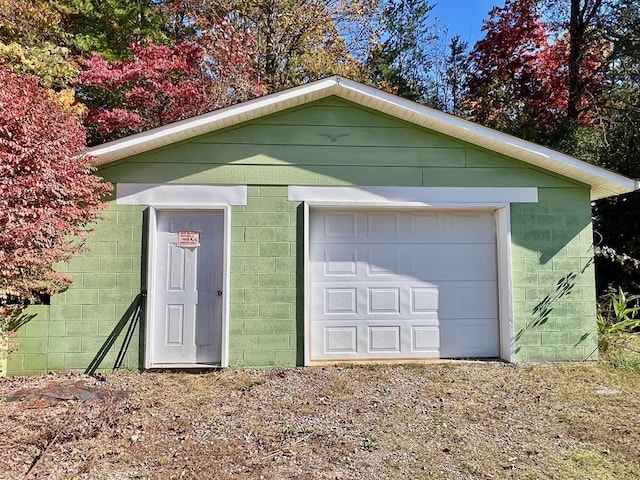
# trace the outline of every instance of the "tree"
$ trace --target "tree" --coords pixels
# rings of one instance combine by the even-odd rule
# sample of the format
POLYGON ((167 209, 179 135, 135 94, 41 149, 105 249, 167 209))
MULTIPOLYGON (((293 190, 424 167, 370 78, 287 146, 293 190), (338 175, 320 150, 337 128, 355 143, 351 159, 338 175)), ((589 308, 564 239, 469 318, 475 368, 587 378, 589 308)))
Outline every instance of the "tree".
POLYGON ((14 73, 24 73, 37 76, 43 86, 51 87, 58 90, 66 90, 70 93, 70 89, 79 74, 79 68, 68 49, 64 47, 64 33, 61 26, 61 17, 57 11, 44 0, 0 0, 0 64, 14 73))
POLYGON ((199 31, 209 31, 223 18, 239 30, 249 29, 255 34, 257 50, 253 59, 253 67, 260 72, 262 80, 270 93, 335 74, 361 79, 363 74, 360 63, 350 54, 346 41, 337 28, 336 22, 353 25, 356 18, 364 18, 366 8, 359 9, 348 4, 367 4, 368 2, 349 2, 342 0, 177 0, 169 4, 174 21, 172 30, 175 39, 193 38, 199 31), (357 12, 361 12, 363 16, 359 17, 357 12))
POLYGON ((588 107, 588 102, 584 96, 589 94, 589 81, 593 72, 593 66, 588 64, 593 58, 593 53, 602 43, 601 33, 596 26, 601 14, 602 0, 566 0, 559 2, 552 0, 544 0, 540 2, 545 6, 550 17, 554 19, 553 23, 556 29, 565 32, 566 46, 567 50, 565 60, 566 76, 567 74, 566 118, 569 123, 577 123, 581 112, 588 107))
POLYGON ((540 81, 537 76, 539 54, 549 47, 546 27, 536 9, 536 0, 507 0, 503 8, 496 7, 490 11, 490 18, 484 22, 482 30, 486 32, 484 37, 477 42, 471 54, 473 75, 468 83, 469 94, 465 101, 465 107, 471 119, 488 126, 532 140, 539 139, 541 129, 549 128, 549 119, 541 119, 546 109, 545 105, 548 97, 542 89, 540 81))
POLYGON ((434 62, 429 50, 430 45, 438 38, 428 19, 433 6, 427 0, 388 0, 382 4, 381 15, 381 36, 383 40, 372 48, 366 62, 373 85, 414 101, 426 102, 430 95, 430 73, 434 62))
POLYGON ((67 277, 53 270, 53 263, 70 259, 71 255, 81 250, 81 244, 71 238, 81 239, 86 235, 86 226, 100 217, 99 211, 103 206, 101 199, 110 192, 111 186, 92 174, 91 158, 82 154, 85 149, 85 133, 79 117, 59 104, 50 90, 39 86, 36 78, 11 73, 0 66, 0 321, 5 322, 23 309, 24 305, 39 294, 51 294, 63 290, 71 283, 67 277))
POLYGON ((601 4, 601 0, 571 0, 571 6, 569 28, 568 32, 569 36, 568 71, 569 82, 567 112, 567 117, 569 121, 577 121, 579 113, 579 105, 584 93, 584 81, 585 77, 582 72, 587 42, 587 32, 601 4))
MULTIPOLYGON (((484 26, 485 37, 476 44, 471 56, 474 76, 469 83, 469 94, 465 101, 467 112, 472 119, 491 127, 576 154, 576 145, 582 142, 585 131, 583 127, 592 128, 595 105, 604 85, 603 68, 609 45, 599 34, 589 31, 589 43, 581 46, 578 61, 571 56, 576 56, 574 35, 569 20, 558 20, 549 23, 542 21, 538 0, 508 0, 503 8, 494 8, 484 26)), ((579 31, 585 28, 581 21, 579 31)), ((586 34, 580 37, 587 40, 586 34)))
POLYGON ((96 52, 108 60, 125 59, 131 57, 130 45, 144 41, 151 41, 157 43, 166 43, 168 39, 164 30, 168 20, 166 13, 162 10, 163 0, 45 0, 61 16, 60 24, 65 33, 64 38, 64 46, 68 48, 76 55, 87 57, 96 52))
POLYGON ((30 44, 46 41, 56 43, 60 38, 62 31, 60 27, 61 17, 54 7, 46 0, 0 0, 0 38, 7 43, 16 42, 23 44, 30 44))
MULTIPOLYGON (((598 161, 601 165, 630 177, 640 178, 640 34, 637 27, 640 22, 640 6, 635 0, 621 0, 608 3, 599 21, 603 33, 612 46, 608 59, 609 68, 607 74, 606 88, 599 102, 598 124, 603 133, 603 142, 598 161)), ((629 194, 600 200, 594 205, 594 227, 599 236, 598 243, 603 254, 595 259, 599 293, 603 293, 610 287, 621 287, 626 291, 640 292, 640 266, 637 261, 640 257, 640 196, 638 191, 629 194)))
POLYGON ((445 29, 441 36, 440 53, 434 63, 432 100, 427 103, 434 107, 455 115, 462 115, 462 105, 467 89, 470 73, 468 42, 462 41, 459 35, 449 38, 445 29))
POLYGON ((75 82, 79 74, 79 66, 70 56, 68 49, 49 43, 31 46, 21 44, 14 42, 7 44, 0 42, 0 64, 15 73, 32 75, 38 77, 41 85, 59 90, 70 89, 75 82))
POLYGON ((95 53, 86 63, 88 68, 82 75, 80 83, 81 96, 90 108, 86 123, 91 129, 93 143, 97 143, 191 117, 237 102, 263 94, 265 90, 250 62, 253 49, 251 36, 237 31, 227 23, 221 23, 214 32, 207 34, 200 44, 182 41, 173 48, 154 44, 136 44, 132 46, 134 56, 131 60, 110 62, 95 53))

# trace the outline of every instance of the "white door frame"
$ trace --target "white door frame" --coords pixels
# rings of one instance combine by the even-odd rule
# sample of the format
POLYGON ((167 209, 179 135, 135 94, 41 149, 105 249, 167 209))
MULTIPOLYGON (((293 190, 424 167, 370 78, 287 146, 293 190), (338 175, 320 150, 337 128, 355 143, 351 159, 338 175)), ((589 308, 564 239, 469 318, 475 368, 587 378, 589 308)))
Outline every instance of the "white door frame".
POLYGON ((303 201, 304 223, 304 365, 315 363, 311 359, 311 294, 310 263, 310 213, 313 208, 328 207, 348 210, 363 209, 403 209, 440 210, 493 211, 495 216, 498 283, 499 331, 499 346, 500 358, 511 363, 515 362, 515 346, 511 244, 510 203, 514 202, 519 203, 538 203, 538 193, 536 187, 365 187, 343 186, 339 187, 311 186, 289 186, 289 201, 303 201))
MULTIPOLYGON (((212 210, 223 211, 223 276, 221 354, 221 368, 229 365, 229 335, 230 259, 231 224, 231 205, 243 206, 247 204, 247 185, 160 184, 156 183, 116 183, 116 203, 124 205, 144 205, 148 207, 146 283, 147 295, 152 295, 156 286, 154 254, 157 247, 157 210, 212 210)), ((144 368, 178 367, 178 365, 153 364, 151 351, 153 330, 154 302, 146 299, 144 368)), ((198 367, 198 365, 186 365, 181 367, 198 367)))
POLYGON ((156 324, 153 320, 155 316, 155 290, 158 280, 156 276, 156 261, 155 254, 157 247, 157 211, 223 211, 223 254, 222 277, 223 281, 222 296, 221 361, 220 367, 227 367, 229 362, 229 289, 230 251, 229 244, 231 236, 231 209, 229 205, 187 206, 183 205, 173 206, 164 205, 162 206, 149 206, 148 223, 148 230, 146 284, 147 296, 145 322, 145 368, 203 368, 202 364, 164 364, 153 361, 153 337, 156 324))

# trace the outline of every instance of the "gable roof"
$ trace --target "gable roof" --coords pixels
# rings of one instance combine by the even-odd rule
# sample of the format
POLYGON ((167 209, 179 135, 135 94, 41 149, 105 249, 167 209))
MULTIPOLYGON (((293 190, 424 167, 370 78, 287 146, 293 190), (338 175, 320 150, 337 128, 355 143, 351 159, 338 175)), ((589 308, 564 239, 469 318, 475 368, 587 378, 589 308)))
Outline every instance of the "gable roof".
POLYGON ((428 129, 507 156, 591 186, 591 196, 592 200, 629 192, 640 188, 640 182, 547 148, 477 124, 341 77, 335 76, 224 108, 219 110, 106 143, 93 148, 86 152, 98 158, 98 166, 194 137, 312 102, 330 96, 335 96, 428 129))

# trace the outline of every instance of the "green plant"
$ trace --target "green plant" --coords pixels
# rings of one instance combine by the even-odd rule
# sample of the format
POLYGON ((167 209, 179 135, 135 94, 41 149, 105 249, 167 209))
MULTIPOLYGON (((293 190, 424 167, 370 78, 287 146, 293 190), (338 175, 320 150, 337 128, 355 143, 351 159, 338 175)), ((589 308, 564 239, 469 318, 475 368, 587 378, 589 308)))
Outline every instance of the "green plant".
MULTIPOLYGON (((633 348, 633 340, 629 340, 623 344, 619 344, 609 352, 607 356, 610 362, 616 366, 634 372, 640 376, 640 350, 633 348)), ((635 343, 638 343, 636 339, 635 343)))
POLYGON ((617 344, 621 334, 628 332, 640 327, 640 307, 638 303, 640 295, 627 295, 620 287, 617 291, 611 290, 601 298, 601 301, 598 306, 597 320, 597 324, 599 339, 599 348, 602 353, 606 353, 613 344, 617 344))
POLYGON ((378 449, 378 446, 375 440, 371 438, 364 438, 361 443, 360 446, 360 450, 368 452, 373 452, 373 451, 378 449))

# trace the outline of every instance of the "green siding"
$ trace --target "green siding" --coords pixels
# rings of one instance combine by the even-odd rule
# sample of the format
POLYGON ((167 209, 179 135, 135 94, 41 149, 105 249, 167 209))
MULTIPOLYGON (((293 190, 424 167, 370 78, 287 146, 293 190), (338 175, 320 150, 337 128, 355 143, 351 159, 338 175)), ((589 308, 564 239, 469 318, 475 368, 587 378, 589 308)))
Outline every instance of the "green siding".
MULTIPOLYGON (((106 165, 99 171, 109 182, 248 184, 248 205, 231 209, 230 365, 235 366, 294 366, 302 361, 302 228, 298 202, 287 201, 287 185, 500 186, 539 187, 539 203, 511 205, 513 296, 517 361, 586 359, 595 349, 595 302, 589 193, 587 186, 338 99, 328 99, 299 108, 106 165), (565 291, 558 286, 563 279, 569 279, 565 291)), ((74 287, 53 299, 52 306, 31 309, 38 316, 18 333, 23 348, 9 360, 9 374, 43 373, 49 370, 85 370, 112 333, 126 321, 126 313, 140 292, 143 264, 143 207, 120 206, 111 201, 105 220, 98 224, 88 244, 89 252, 60 267, 74 278, 74 287)), ((125 360, 126 368, 138 368, 143 339, 136 331, 125 360)), ((110 369, 124 336, 123 330, 104 358, 99 368, 110 369)))

